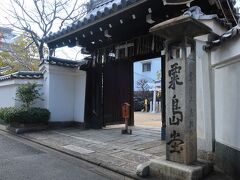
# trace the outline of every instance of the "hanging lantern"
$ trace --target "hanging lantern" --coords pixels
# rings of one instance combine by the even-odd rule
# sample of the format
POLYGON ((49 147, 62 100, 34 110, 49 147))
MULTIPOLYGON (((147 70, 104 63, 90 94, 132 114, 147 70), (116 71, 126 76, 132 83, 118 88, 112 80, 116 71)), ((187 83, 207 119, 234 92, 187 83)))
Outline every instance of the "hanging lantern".
POLYGON ((191 2, 195 0, 163 0, 164 5, 179 5, 191 3, 191 2))

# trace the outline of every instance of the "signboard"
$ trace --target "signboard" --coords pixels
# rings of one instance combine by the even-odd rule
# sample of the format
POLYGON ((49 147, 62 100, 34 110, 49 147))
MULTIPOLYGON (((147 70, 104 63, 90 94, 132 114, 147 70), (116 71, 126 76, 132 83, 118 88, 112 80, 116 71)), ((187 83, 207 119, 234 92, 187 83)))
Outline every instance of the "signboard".
POLYGON ((130 109, 130 104, 126 103, 125 102, 122 106, 122 118, 125 119, 129 119, 130 109))

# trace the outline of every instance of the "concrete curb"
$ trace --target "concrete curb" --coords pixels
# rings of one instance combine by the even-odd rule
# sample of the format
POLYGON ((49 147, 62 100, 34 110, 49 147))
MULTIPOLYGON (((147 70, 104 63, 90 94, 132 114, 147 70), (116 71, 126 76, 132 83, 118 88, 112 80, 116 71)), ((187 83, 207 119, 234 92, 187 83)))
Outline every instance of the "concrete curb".
POLYGON ((0 130, 5 132, 16 136, 32 142, 43 146, 54 150, 65 154, 71 156, 85 161, 89 163, 91 163, 104 168, 110 170, 114 172, 130 178, 140 180, 141 180, 145 179, 138 176, 134 173, 129 171, 127 171, 122 168, 118 168, 113 166, 109 166, 100 162, 97 162, 97 160, 86 155, 82 155, 78 153, 65 149, 61 148, 61 147, 40 142, 34 139, 28 137, 23 134, 17 134, 13 132, 8 130, 6 126, 2 125, 0 125, 0 130))
POLYGON ((8 126, 7 125, 6 130, 10 131, 17 134, 22 134, 28 132, 35 132, 40 131, 47 130, 48 126, 47 128, 47 124, 46 126, 32 127, 17 128, 8 126))

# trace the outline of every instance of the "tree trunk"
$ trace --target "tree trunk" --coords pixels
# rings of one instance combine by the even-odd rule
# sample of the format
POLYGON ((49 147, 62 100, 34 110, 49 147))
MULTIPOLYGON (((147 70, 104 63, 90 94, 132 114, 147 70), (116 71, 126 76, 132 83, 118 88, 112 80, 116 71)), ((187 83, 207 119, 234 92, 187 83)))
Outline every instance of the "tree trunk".
POLYGON ((40 60, 43 60, 44 58, 44 51, 43 53, 44 49, 43 42, 41 42, 39 47, 38 48, 39 56, 40 60))

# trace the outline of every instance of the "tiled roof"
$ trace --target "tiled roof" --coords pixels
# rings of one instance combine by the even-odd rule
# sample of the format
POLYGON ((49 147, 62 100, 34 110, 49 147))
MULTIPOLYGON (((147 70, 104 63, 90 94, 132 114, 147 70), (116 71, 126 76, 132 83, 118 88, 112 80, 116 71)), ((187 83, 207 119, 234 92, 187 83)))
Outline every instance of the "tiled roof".
POLYGON ((208 43, 208 44, 204 46, 204 50, 206 50, 206 51, 210 50, 215 47, 219 46, 224 42, 233 38, 239 35, 240 33, 240 26, 238 26, 240 25, 236 26, 231 29, 225 33, 217 39, 213 41, 209 42, 208 43))
POLYGON ((53 65, 63 66, 65 67, 76 68, 81 66, 87 64, 88 60, 75 61, 63 59, 58 58, 54 57, 50 57, 47 59, 45 59, 43 63, 47 63, 53 65))
POLYGON ((146 1, 144 0, 110 0, 108 1, 104 1, 106 2, 100 4, 93 9, 89 12, 82 18, 78 21, 58 31, 54 33, 52 33, 45 37, 44 40, 47 43, 52 40, 57 39, 58 37, 66 35, 75 30, 80 29, 85 27, 89 24, 94 22, 95 21, 107 16, 120 10, 126 8, 126 7, 138 2, 142 1, 146 1))
POLYGON ((39 79, 43 78, 43 74, 41 72, 35 71, 18 71, 20 72, 13 73, 8 75, 0 76, 0 81, 2 81, 12 79, 39 79))

